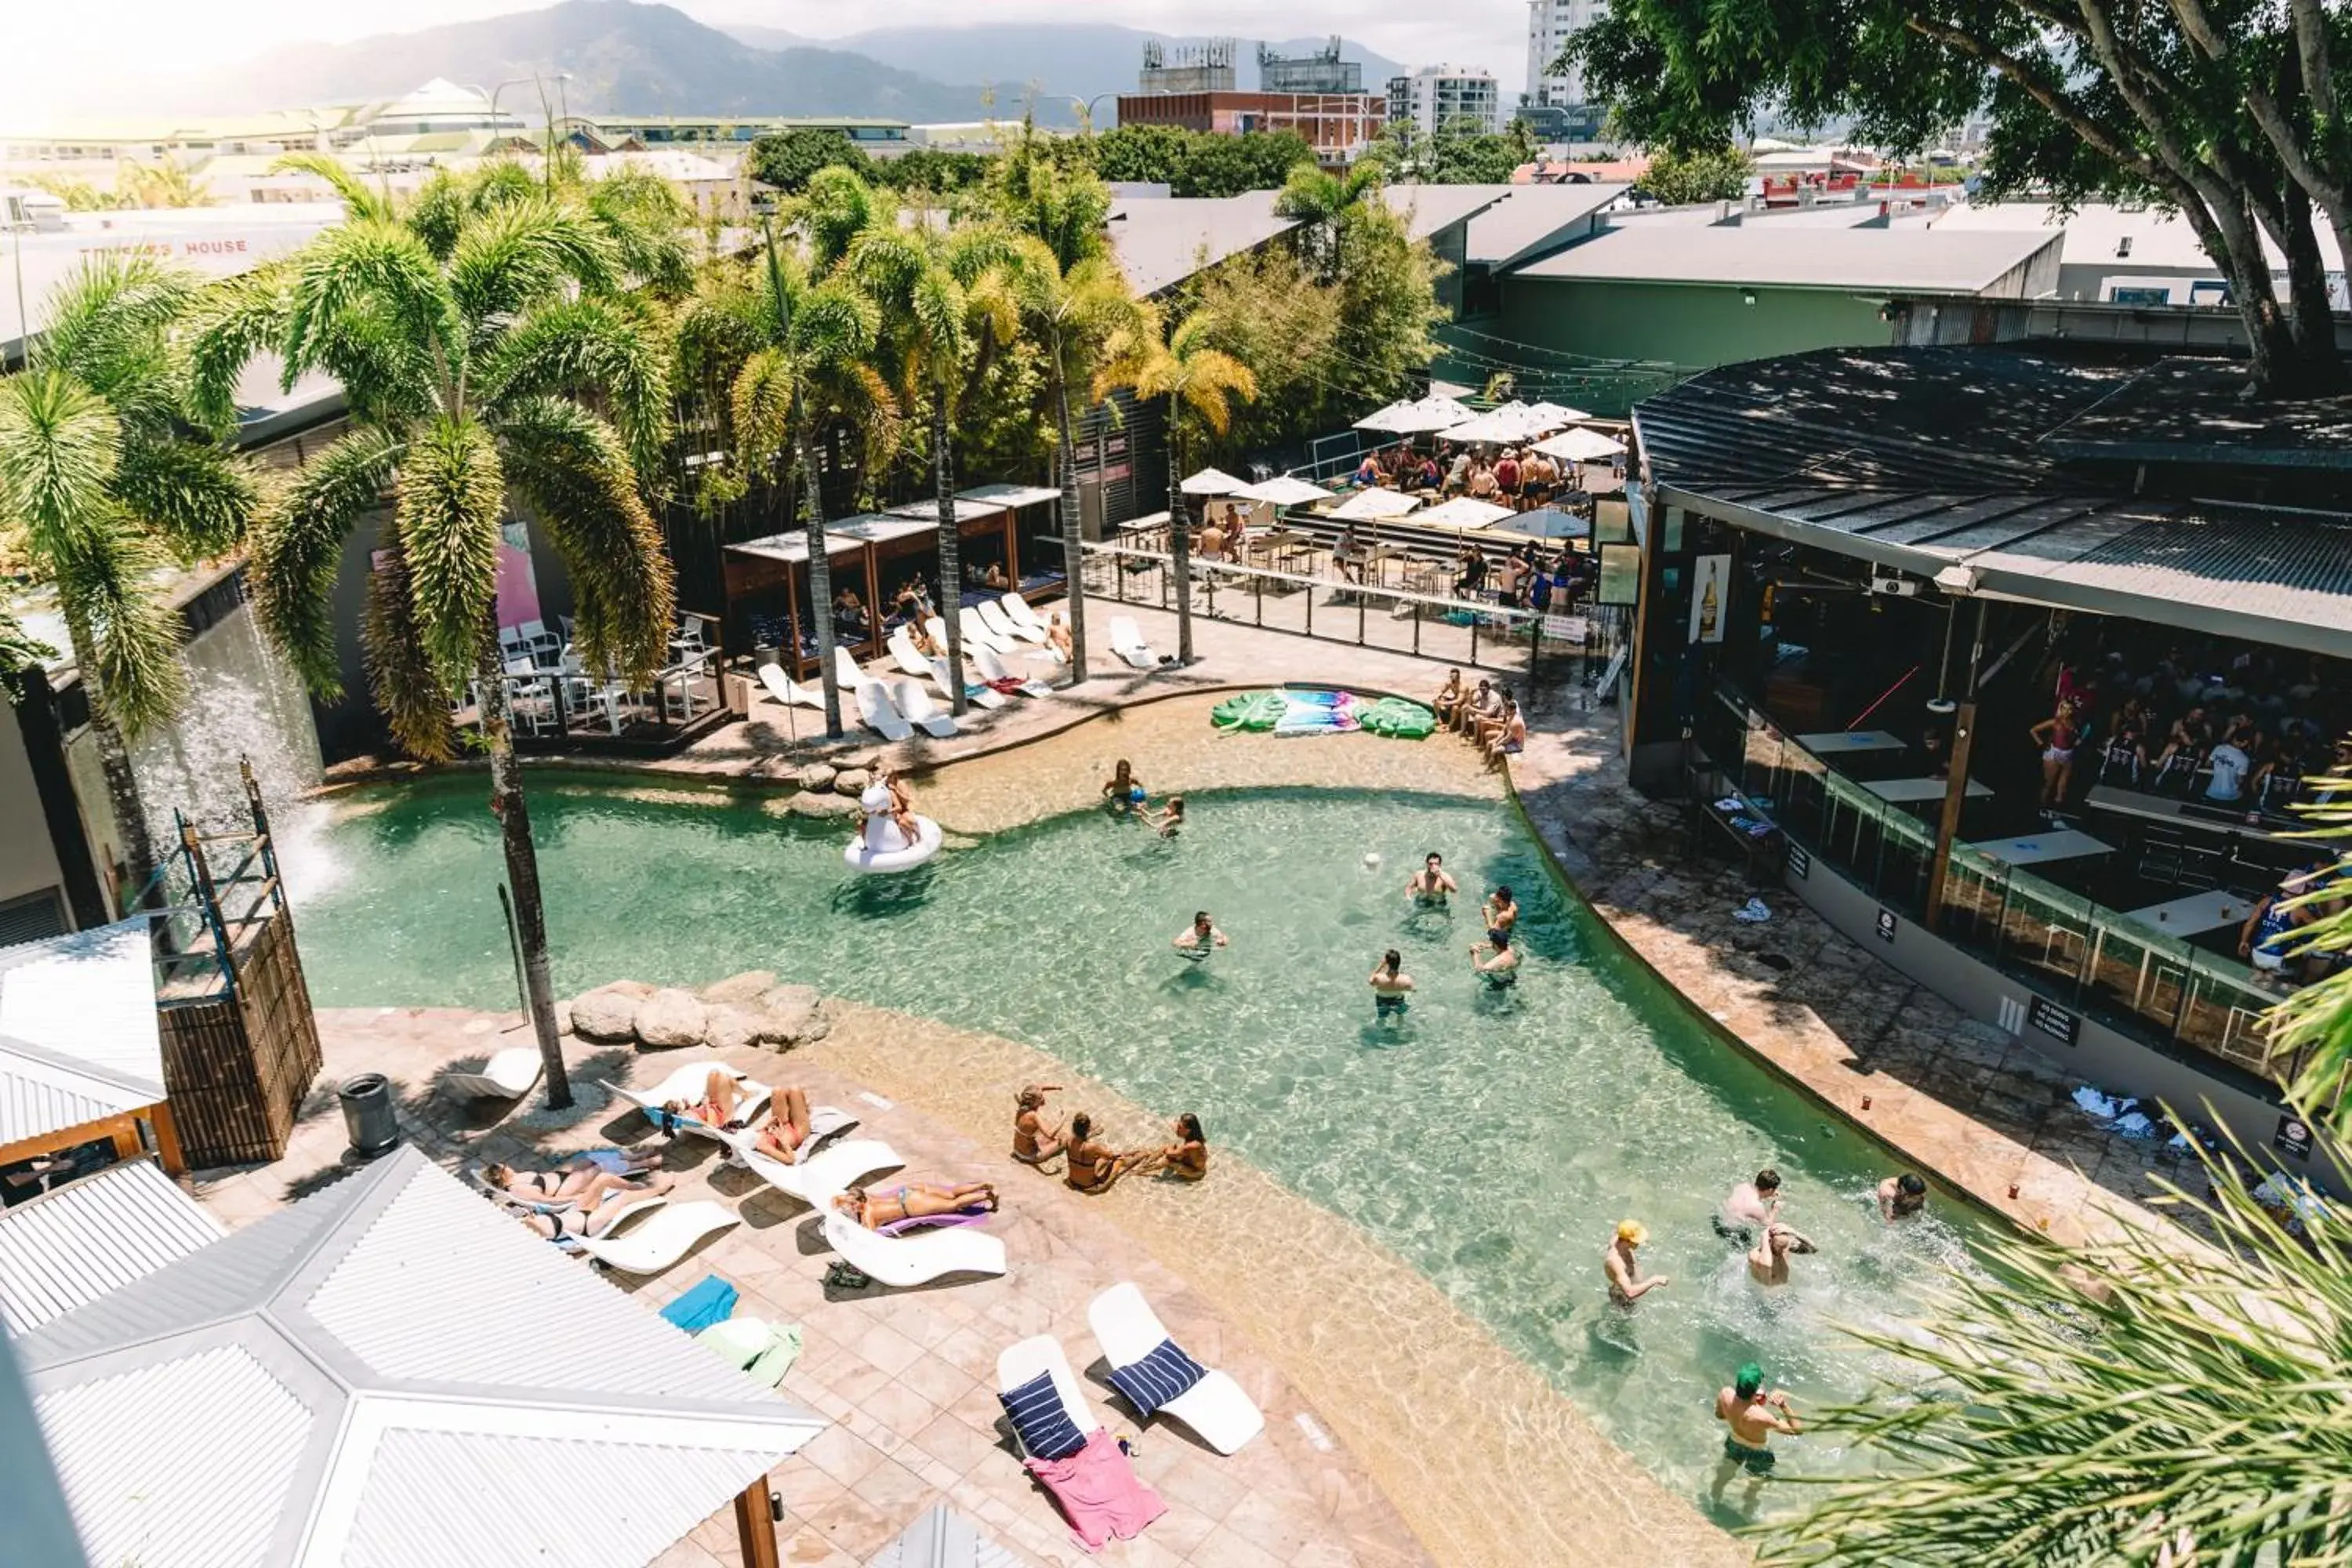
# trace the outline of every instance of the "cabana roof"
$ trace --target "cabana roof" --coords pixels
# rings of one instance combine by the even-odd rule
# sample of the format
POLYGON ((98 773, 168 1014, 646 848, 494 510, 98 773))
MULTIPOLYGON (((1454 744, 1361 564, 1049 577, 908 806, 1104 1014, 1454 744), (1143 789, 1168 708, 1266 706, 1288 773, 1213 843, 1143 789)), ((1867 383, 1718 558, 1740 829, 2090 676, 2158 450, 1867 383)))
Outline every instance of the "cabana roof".
POLYGON ((993 483, 971 488, 957 492, 957 500, 986 503, 1017 510, 1030 506, 1057 501, 1062 498, 1062 490, 1049 487, 1004 483, 993 483))
POLYGON ((0 1146, 26 1141, 153 1106, 166 1099, 149 925, 144 916, 68 935, 0 950, 0 1146))
MULTIPOLYGON (((1009 509, 1001 502, 979 500, 961 495, 950 498, 953 513, 960 526, 1001 516, 1009 509)), ((922 500, 887 509, 890 516, 925 519, 936 525, 938 518, 937 500, 922 500)))
POLYGON ((226 1233, 210 1213, 190 1197, 149 1158, 111 1165, 0 1213, 0 1323, 9 1336, 23 1335, 221 1238, 226 1233))
POLYGON ((128 1284, 15 1342, 42 1429, 90 1559, 273 1568, 365 1563, 378 1568, 438 1568, 448 1562, 559 1563, 569 1568, 635 1568, 664 1551, 822 1429, 823 1420, 761 1386, 494 1208, 410 1147, 329 1188, 128 1284))

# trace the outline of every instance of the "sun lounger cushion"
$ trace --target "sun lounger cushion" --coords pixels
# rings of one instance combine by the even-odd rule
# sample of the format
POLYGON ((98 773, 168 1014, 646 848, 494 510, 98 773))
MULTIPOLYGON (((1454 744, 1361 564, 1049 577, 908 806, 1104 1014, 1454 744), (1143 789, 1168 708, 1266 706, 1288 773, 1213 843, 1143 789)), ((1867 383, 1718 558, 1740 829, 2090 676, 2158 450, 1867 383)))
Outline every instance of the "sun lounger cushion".
POLYGON ((1106 1429, 1097 1429, 1087 1437, 1079 1450, 1058 1459, 1027 1458, 1025 1467, 1054 1497, 1078 1543, 1089 1552, 1097 1552, 1113 1538, 1132 1539, 1167 1510, 1167 1503, 1135 1474, 1126 1453, 1106 1429))
POLYGON ((976 1206, 941 1215, 912 1216, 875 1227, 880 1235, 894 1237, 922 1229, 985 1224, 990 1210, 976 1206))
POLYGON ((1023 1449, 1034 1458, 1065 1459, 1085 1447, 1087 1439, 1070 1417, 1050 1373, 1043 1373, 1009 1393, 1000 1393, 998 1398, 1019 1435, 1023 1449))
POLYGON ((1163 1340, 1146 1358, 1127 1366, 1111 1368, 1108 1373, 1111 1384, 1138 1412, 1139 1418, 1148 1417, 1155 1410, 1187 1393, 1207 1375, 1206 1371, 1171 1340, 1163 1340))

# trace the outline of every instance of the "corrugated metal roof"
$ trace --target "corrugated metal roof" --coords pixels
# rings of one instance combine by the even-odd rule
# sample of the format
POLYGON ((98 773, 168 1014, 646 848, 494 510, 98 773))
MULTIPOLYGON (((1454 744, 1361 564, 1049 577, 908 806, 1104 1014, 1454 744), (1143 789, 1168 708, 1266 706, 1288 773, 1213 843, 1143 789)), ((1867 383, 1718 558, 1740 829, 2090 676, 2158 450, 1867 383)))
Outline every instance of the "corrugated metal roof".
POLYGON ((867 1561, 865 1568, 1024 1568, 1025 1560, 987 1536, 976 1521, 940 1502, 918 1518, 907 1531, 867 1561))
POLYGON ((393 1380, 602 1394, 615 1390, 774 1407, 774 1395, 658 1322, 649 1333, 646 1311, 552 1247, 514 1247, 515 1223, 429 1164, 422 1165, 304 1303, 309 1314, 381 1377, 393 1380), (559 1312, 562 1332, 549 1332, 550 1311, 559 1312), (582 1344, 596 1345, 594 1355, 581 1354, 582 1344))
POLYGON ((51 1132, 112 1116, 131 1108, 121 1096, 86 1079, 72 1079, 13 1054, 5 1040, 0 1040, 0 1143, 40 1137, 51 1132))
POLYGON ((1624 184, 1513 184, 1506 198, 1473 216, 1467 231, 1465 260, 1486 262, 1500 269, 1531 250, 1538 250, 1618 199, 1629 187, 1624 184))
POLYGON ((1257 247, 1295 226, 1297 222, 1273 211, 1276 193, 1267 190, 1225 198, 1146 197, 1119 199, 1113 202, 1106 230, 1125 276, 1139 296, 1151 296, 1188 278, 1197 270, 1257 247))
POLYGON ((959 498, 1016 510, 1059 500, 1062 494, 1060 490, 1050 487, 1008 483, 992 483, 969 488, 956 493, 959 498))
POLYGON ((415 1568, 422 1563, 487 1568, 636 1568, 658 1556, 769 1467, 763 1453, 541 1438, 466 1432, 393 1430, 378 1441, 340 1568, 415 1568), (583 1505, 583 1491, 596 1494, 593 1505, 583 1505))
POLYGON ((181 1568, 251 1568, 265 1562, 302 1451, 314 1427, 314 1414, 246 1349, 225 1345, 48 1393, 36 1389, 35 1407, 91 1563, 181 1568))
POLYGON ((1382 187, 1381 195, 1391 210, 1405 219, 1410 237, 1423 240, 1452 226, 1473 219, 1477 215, 1509 198, 1518 187, 1504 184, 1393 184, 1382 187))
POLYGON ((0 1143, 33 1137, 160 1101, 165 1095, 148 921, 142 918, 0 950, 0 1143))
POLYGON ((0 1319, 12 1337, 28 1331, 220 1238, 225 1232, 209 1213, 179 1188, 151 1159, 118 1163, 0 1214, 0 1319))
POLYGON ((1615 229, 1513 272, 1519 279, 1881 290, 1906 294, 1980 294, 2042 251, 2063 244, 2061 234, 1866 229, 1838 227, 1780 229, 1742 226, 1731 227, 1667 228, 1643 226, 1615 229))
POLYGON ((98 1480, 68 1489, 100 1562, 131 1542, 145 1562, 278 1568, 321 1562, 423 1568, 541 1562, 587 1568, 642 1563, 823 1428, 820 1418, 751 1382, 608 1284, 504 1218, 413 1148, 404 1148, 317 1194, 148 1274, 16 1341, 63 1474, 98 1480), (287 1441, 282 1406, 224 1354, 243 1355, 301 1413, 307 1435, 287 1441), (169 1509, 121 1479, 168 1470, 169 1509), (216 1497, 235 1505, 236 1539, 224 1535, 216 1497), (110 1393, 129 1380, 146 1394, 128 1402, 110 1393))

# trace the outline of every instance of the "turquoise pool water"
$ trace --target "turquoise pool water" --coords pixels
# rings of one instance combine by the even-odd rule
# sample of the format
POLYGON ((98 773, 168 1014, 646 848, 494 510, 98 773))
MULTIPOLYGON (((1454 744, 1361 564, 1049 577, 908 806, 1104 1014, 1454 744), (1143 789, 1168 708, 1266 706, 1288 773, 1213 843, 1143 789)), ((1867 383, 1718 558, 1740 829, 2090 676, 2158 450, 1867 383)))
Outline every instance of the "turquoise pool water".
MULTIPOLYGON (((624 975, 692 984, 761 966, 841 994, 1035 1044, 1159 1112, 1197 1111, 1213 1139, 1380 1237, 1561 1386, 1630 1452, 1675 1487, 1705 1500, 1720 1441, 1709 1401, 1740 1363, 1757 1358, 1804 1404, 1853 1397, 1906 1371, 1843 1342, 1832 1323, 1901 1321, 1930 1259, 1957 1260, 1972 1218, 1948 1205, 1926 1224, 1890 1231, 1868 1201, 1883 1164, 1863 1140, 1700 1028, 1675 998, 1605 942, 1591 914, 1553 883, 1536 845, 1507 806, 1451 798, 1297 789, 1194 795, 1188 835, 1171 845, 1108 815, 1079 814, 996 836, 908 879, 852 879, 838 858, 845 831, 788 823, 750 802, 662 803, 590 785, 539 784, 533 797, 560 992, 624 975), (1787 1177, 1788 1217, 1822 1245, 1783 1291, 1762 1293, 1708 1220, 1730 1184, 1769 1163, 1787 1177), (1518 892, 1527 959, 1516 991, 1496 998, 1467 972, 1479 892, 1500 880, 1518 892), (1674 1279, 1625 1324, 1602 1307, 1601 1252, 1616 1220, 1628 1215, 1653 1229, 1644 1258, 1674 1279), (1402 1028, 1376 1026, 1365 977, 1383 949, 1394 945, 1421 986, 1402 1028), (1409 909, 1402 881, 1427 849, 1441 850, 1466 895, 1449 915, 1409 909), (1205 906, 1234 944, 1198 967, 1171 952, 1171 937, 1205 906)), ((319 1004, 513 1005, 515 982, 496 896, 499 855, 476 781, 366 794, 339 810, 289 868, 307 969, 319 1004)), ((1790 1443, 1784 1468, 1809 1474, 1853 1463, 1823 1440, 1790 1443)))

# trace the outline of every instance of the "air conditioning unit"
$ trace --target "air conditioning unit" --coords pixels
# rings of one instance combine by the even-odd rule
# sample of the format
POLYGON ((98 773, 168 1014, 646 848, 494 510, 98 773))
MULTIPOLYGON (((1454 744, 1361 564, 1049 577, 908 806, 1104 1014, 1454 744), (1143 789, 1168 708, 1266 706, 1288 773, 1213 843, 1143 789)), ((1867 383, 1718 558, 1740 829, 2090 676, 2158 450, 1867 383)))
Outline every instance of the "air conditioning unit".
POLYGON ((1874 572, 1870 590, 1873 594, 1895 596, 1917 596, 1923 585, 1917 579, 1881 569, 1874 572))

